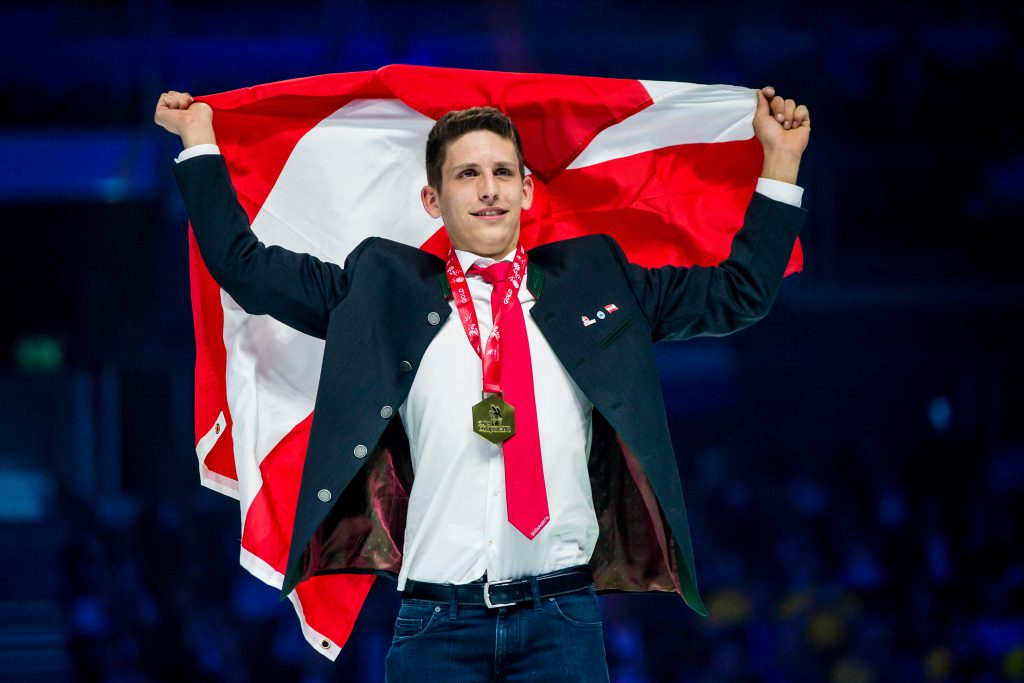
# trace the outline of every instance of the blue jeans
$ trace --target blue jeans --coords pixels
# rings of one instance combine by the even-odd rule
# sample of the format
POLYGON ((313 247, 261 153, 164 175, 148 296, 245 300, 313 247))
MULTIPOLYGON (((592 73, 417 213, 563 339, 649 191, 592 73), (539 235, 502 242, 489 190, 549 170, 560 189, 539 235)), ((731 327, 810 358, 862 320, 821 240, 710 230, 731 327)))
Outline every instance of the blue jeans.
POLYGON ((603 640, 603 631, 595 593, 592 588, 517 606, 492 609, 481 606, 403 599, 395 624, 394 637, 386 661, 386 682, 391 683, 469 683, 499 681, 508 683, 545 682, 597 683, 609 680, 603 640))

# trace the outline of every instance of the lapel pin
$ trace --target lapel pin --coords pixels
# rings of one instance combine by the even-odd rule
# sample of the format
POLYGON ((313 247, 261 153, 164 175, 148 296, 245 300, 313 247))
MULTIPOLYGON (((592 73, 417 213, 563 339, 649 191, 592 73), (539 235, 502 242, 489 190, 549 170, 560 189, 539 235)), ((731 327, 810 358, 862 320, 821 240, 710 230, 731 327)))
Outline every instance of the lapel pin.
POLYGON ((614 304, 609 304, 603 307, 603 310, 598 310, 595 315, 597 319, 592 319, 585 315, 581 316, 582 324, 586 327, 606 318, 608 314, 618 311, 618 307, 614 304))
POLYGON ((580 316, 583 322, 583 327, 588 328, 608 316, 608 313, 612 313, 619 309, 614 303, 610 303, 602 309, 593 314, 597 317, 597 322, 596 320, 585 315, 580 316))

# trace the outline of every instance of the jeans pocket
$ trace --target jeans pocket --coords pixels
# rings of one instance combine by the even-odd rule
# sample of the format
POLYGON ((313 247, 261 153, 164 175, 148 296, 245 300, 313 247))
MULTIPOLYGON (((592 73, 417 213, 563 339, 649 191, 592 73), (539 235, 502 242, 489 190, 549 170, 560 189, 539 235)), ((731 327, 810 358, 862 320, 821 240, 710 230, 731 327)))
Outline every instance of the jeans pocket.
POLYGON ((396 638, 403 637, 412 637, 421 633, 424 629, 424 624, 422 619, 411 619, 398 617, 396 620, 394 628, 394 635, 396 638))
POLYGON ((562 620, 575 626, 590 628, 598 628, 602 627, 601 615, 597 603, 597 598, 592 588, 586 590, 550 598, 549 603, 562 620))
POLYGON ((440 611, 436 606, 403 603, 396 618, 394 628, 394 639, 412 638, 420 635, 426 631, 440 611))

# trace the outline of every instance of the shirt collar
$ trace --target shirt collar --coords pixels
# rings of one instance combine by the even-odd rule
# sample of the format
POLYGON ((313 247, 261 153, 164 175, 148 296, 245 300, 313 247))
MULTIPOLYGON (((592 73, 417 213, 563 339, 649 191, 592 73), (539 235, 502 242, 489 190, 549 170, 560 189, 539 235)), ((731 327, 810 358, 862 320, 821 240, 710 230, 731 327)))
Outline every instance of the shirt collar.
MULTIPOLYGON (((464 273, 467 273, 472 266, 476 265, 482 268, 492 265, 496 260, 489 257, 480 256, 471 252, 456 249, 455 254, 464 273)), ((514 259, 516 250, 515 248, 499 260, 512 262, 514 259)))

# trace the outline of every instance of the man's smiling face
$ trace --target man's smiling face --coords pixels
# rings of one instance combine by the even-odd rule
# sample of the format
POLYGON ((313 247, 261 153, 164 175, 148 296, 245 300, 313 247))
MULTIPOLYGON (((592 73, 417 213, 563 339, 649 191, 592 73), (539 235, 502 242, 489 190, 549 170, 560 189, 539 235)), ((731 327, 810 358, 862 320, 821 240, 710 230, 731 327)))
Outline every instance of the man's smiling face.
POLYGON ((519 239, 521 210, 531 207, 533 192, 533 180, 520 174, 517 154, 513 142, 487 130, 476 130, 468 133, 449 143, 445 152, 441 176, 441 190, 426 185, 420 193, 425 210, 434 218, 442 218, 454 248, 497 259, 515 249, 519 239))

